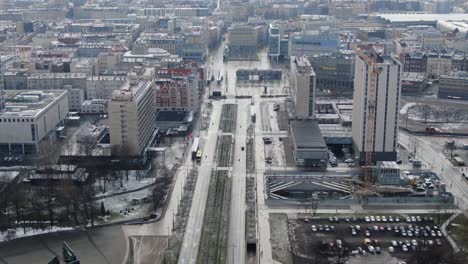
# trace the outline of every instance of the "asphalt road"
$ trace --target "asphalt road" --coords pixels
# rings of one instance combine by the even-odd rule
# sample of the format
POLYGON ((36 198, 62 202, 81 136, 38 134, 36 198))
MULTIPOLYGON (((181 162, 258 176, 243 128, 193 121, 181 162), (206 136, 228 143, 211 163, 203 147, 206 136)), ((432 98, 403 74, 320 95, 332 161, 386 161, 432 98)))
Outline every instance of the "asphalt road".
POLYGON ((196 263, 200 241, 202 225, 203 223, 211 173, 212 168, 214 164, 214 160, 216 143, 219 132, 219 124, 222 106, 221 102, 214 101, 210 124, 207 135, 201 135, 206 142, 204 149, 202 150, 204 154, 199 171, 198 179, 196 184, 192 203, 181 250, 178 262, 180 264, 189 264, 196 263))
POLYGON ((241 146, 245 148, 247 136, 247 128, 249 124, 250 110, 250 100, 242 99, 244 100, 238 100, 237 124, 235 136, 233 169, 231 174, 232 182, 230 216, 228 239, 228 247, 227 262, 233 264, 241 264, 245 263, 245 253, 246 249, 245 236, 245 212, 246 206, 245 202, 246 190, 246 155, 245 150, 241 150, 241 146))

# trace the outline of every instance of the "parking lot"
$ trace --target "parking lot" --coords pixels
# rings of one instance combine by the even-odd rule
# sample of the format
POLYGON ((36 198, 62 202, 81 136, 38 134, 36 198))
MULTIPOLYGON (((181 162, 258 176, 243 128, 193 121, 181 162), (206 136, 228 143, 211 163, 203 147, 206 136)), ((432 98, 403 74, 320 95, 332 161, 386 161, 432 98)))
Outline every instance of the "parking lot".
POLYGON ((427 216, 413 216, 405 217, 393 215, 381 216, 368 216, 352 217, 338 216, 314 218, 289 219, 288 225, 291 244, 295 257, 295 263, 310 263, 319 248, 326 248, 330 250, 340 244, 348 248, 351 253, 350 262, 359 263, 368 258, 365 263, 378 263, 384 261, 390 263, 396 263, 407 260, 424 247, 450 248, 450 245, 439 230, 439 226, 435 224, 433 219, 427 216), (363 260, 361 261, 353 261, 354 257, 363 260))

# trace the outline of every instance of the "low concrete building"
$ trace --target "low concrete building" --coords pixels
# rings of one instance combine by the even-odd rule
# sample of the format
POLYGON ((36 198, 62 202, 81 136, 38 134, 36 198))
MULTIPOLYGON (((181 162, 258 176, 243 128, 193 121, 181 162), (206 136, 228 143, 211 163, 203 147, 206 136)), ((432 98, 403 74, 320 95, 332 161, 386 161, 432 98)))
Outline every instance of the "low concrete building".
POLYGON ((439 98, 458 99, 468 100, 468 72, 456 72, 450 75, 442 75, 439 79, 439 91, 438 96, 439 98))
POLYGON ((427 81, 426 74, 422 73, 414 72, 403 72, 402 75, 402 94, 407 95, 414 95, 419 94, 423 91, 427 84, 427 81))
POLYGON ((306 167, 313 167, 326 168, 328 163, 328 152, 327 147, 318 125, 315 121, 309 120, 303 120, 299 121, 290 121, 290 132, 293 149, 294 158, 297 166, 306 167))
POLYGON ((68 92, 64 90, 30 91, 11 90, 6 90, 6 104, 4 110, 0 111, 0 156, 21 155, 30 155, 34 154, 38 151, 40 143, 52 133, 55 133, 57 128, 62 124, 69 111, 68 100, 68 92))

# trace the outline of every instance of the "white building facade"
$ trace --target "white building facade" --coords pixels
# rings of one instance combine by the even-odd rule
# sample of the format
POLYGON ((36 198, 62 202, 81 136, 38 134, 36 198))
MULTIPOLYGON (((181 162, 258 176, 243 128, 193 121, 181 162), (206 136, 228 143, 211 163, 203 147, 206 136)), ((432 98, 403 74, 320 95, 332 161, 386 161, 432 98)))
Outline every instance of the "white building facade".
POLYGON ((0 155, 7 156, 31 155, 36 153, 39 149, 39 145, 43 140, 56 131, 62 124, 69 111, 68 100, 68 92, 64 90, 30 91, 16 91, 6 91, 6 108, 0 112, 0 155))
POLYGON ((295 57, 291 57, 290 76, 290 87, 295 107, 296 115, 297 119, 306 119, 312 117, 314 113, 315 102, 315 98, 316 76, 314 71, 309 61, 306 57, 295 57))
POLYGON ((109 122, 110 142, 112 150, 125 149, 127 155, 134 156, 141 156, 145 155, 146 149, 155 136, 156 128, 155 117, 156 109, 153 101, 154 95, 154 81, 144 80, 146 81, 132 81, 132 83, 127 82, 122 88, 113 92, 112 97, 109 103, 109 122))
POLYGON ((367 64, 362 58, 356 55, 355 64, 354 93, 353 102, 354 100, 352 127, 353 143, 355 149, 359 155, 361 163, 365 160, 365 154, 367 137, 373 135, 368 135, 368 129, 367 118, 369 113, 368 106, 372 99, 375 109, 375 114, 373 120, 374 133, 372 142, 373 161, 396 161, 398 134, 398 124, 399 110, 401 91, 401 82, 402 66, 400 62, 391 56, 385 56, 373 55, 378 56, 378 68, 380 72, 377 76, 374 98, 369 98, 372 66, 367 64))

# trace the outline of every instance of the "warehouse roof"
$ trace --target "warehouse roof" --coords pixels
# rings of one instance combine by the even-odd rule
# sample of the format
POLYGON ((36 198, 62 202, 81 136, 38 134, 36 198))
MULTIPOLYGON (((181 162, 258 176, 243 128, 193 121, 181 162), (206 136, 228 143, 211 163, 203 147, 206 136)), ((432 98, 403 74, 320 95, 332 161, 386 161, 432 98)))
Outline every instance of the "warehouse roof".
POLYGON ((291 121, 290 125, 291 129, 291 133, 297 149, 310 148, 326 148, 325 142, 318 125, 316 121, 310 120, 303 120, 299 121, 291 121))

